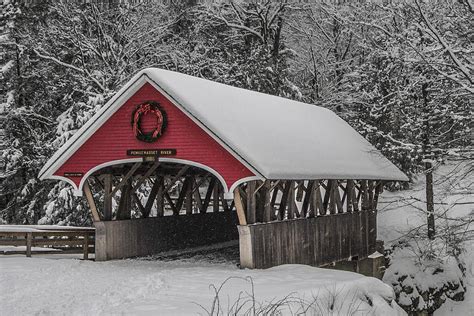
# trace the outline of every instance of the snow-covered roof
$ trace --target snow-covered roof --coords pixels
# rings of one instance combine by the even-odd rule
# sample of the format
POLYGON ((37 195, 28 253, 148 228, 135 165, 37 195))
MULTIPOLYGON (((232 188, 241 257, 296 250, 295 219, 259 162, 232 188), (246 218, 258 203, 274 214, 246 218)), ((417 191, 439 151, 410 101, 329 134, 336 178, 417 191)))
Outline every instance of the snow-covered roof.
POLYGON ((350 179, 409 180, 403 173, 342 119, 330 110, 317 106, 231 86, 175 72, 153 68, 148 68, 140 72, 135 76, 51 158, 40 172, 40 178, 49 178, 87 139, 87 134, 96 129, 117 110, 131 90, 135 91, 146 82, 150 83, 165 95, 212 136, 258 176, 268 179, 350 179))

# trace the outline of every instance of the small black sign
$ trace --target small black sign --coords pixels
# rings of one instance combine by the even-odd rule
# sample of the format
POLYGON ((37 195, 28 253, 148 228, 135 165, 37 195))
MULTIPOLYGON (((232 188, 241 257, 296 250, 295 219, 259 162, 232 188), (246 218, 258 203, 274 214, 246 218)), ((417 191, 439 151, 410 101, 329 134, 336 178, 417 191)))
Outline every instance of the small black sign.
POLYGON ((147 156, 159 156, 157 157, 164 156, 171 156, 176 155, 177 151, 176 149, 129 149, 131 150, 127 150, 127 155, 130 156, 138 156, 142 157, 147 156))
POLYGON ((81 172, 65 172, 64 175, 66 177, 82 177, 84 174, 81 172))

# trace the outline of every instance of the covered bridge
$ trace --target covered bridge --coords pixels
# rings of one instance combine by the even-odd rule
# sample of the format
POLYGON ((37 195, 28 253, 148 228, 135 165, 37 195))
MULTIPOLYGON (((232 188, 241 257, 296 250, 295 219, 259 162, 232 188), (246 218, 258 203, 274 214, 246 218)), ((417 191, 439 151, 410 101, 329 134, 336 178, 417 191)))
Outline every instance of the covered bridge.
POLYGON ((39 179, 59 179, 70 183, 78 196, 84 195, 88 201, 96 230, 96 261, 146 255, 163 251, 239 239, 241 266, 251 268, 262 268, 288 263, 322 265, 350 258, 364 258, 374 251, 376 239, 376 204, 384 181, 397 180, 406 181, 407 177, 344 121, 331 111, 320 107, 230 86, 175 72, 151 68, 138 73, 51 158, 40 172, 39 179))

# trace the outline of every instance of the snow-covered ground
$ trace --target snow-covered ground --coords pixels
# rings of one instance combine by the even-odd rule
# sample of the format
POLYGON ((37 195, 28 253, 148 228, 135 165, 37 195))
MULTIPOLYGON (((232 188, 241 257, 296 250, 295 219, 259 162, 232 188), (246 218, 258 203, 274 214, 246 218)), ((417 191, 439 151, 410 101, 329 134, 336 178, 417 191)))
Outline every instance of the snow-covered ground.
MULTIPOLYGON (((300 299, 307 303, 318 302, 309 309, 314 311, 313 315, 343 315, 347 314, 364 315, 370 314, 383 315, 398 315, 403 313, 393 301, 393 292, 389 286, 376 279, 349 272, 316 268, 300 265, 285 265, 266 270, 240 270, 233 262, 216 260, 212 262, 194 257, 186 259, 172 260, 121 260, 105 262, 97 262, 74 259, 72 255, 38 255, 28 258, 21 255, 0 256, 0 315, 48 315, 52 314, 83 315, 114 314, 155 315, 208 315, 201 305, 210 311, 215 294, 210 284, 219 287, 228 277, 237 277, 227 281, 222 290, 219 301, 224 311, 237 300, 239 293, 243 294, 242 302, 250 297, 246 293, 251 293, 252 288, 249 277, 253 280, 256 303, 276 302, 288 295, 294 312, 301 303, 300 299), (327 312, 330 305, 334 305, 332 311, 327 312)), ((250 302, 245 305, 244 309, 250 308, 250 302)), ((285 314, 291 314, 286 308, 285 314)))
MULTIPOLYGON (((426 214, 421 211, 425 209, 425 194, 424 177, 420 176, 409 190, 394 192, 385 191, 381 197, 379 204, 378 229, 378 238, 385 241, 386 246, 397 241, 406 233, 426 223, 426 214)), ((470 166, 464 163, 451 162, 436 169, 434 176, 435 207, 437 214, 445 213, 445 217, 452 218, 474 218, 474 173, 467 173, 470 166)), ((470 240, 465 243, 466 252, 461 256, 466 266, 466 275, 465 284, 467 288, 464 301, 460 302, 455 302, 448 299, 434 314, 438 316, 445 315, 474 315, 474 241, 470 240)), ((438 230, 442 233, 444 221, 438 217, 437 221, 439 225, 438 230)), ((427 280, 426 284, 436 280, 427 280)), ((472 231, 473 227, 467 227, 472 231)))
MULTIPOLYGON (((213 285, 217 288, 224 282, 219 298, 220 308, 226 312, 237 300, 240 294, 243 311, 251 307, 252 280, 257 308, 263 306, 268 308, 288 296, 284 303, 290 302, 291 313, 285 303, 280 306, 285 314, 294 314, 298 308, 310 306, 310 314, 323 315, 396 315, 405 313, 393 302, 393 291, 389 286, 376 279, 349 272, 315 268, 301 265, 287 265, 265 270, 241 270, 235 265, 236 261, 223 257, 189 256, 171 260, 167 258, 151 258, 97 262, 79 260, 80 255, 53 254, 38 254, 30 258, 20 255, 0 255, 0 315, 61 314, 81 315, 114 314, 152 315, 207 315, 212 308, 215 296, 213 285)), ((415 228, 425 222, 425 215, 415 209, 423 208, 424 194, 423 178, 420 179, 411 190, 393 193, 385 191, 381 198, 378 236, 389 244, 395 241, 409 230, 415 228)), ((465 183, 473 182, 472 179, 464 179, 463 184, 441 180, 442 176, 452 172, 455 165, 441 167, 436 174, 435 196, 438 208, 445 209, 450 216, 465 217, 472 215, 474 197, 471 190, 466 191, 465 183)), ((474 315, 474 242, 466 245, 468 249, 465 255, 467 292, 463 302, 447 301, 434 315, 474 315)))

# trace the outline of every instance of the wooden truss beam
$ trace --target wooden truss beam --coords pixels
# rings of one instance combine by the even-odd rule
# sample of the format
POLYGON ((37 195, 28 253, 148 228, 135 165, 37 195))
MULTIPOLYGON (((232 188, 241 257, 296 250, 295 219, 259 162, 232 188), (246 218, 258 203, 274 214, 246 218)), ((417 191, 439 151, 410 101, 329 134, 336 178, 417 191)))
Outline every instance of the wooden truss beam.
MULTIPOLYGON (((209 183, 209 184, 204 200, 200 209, 200 213, 205 213, 210 203, 211 197, 214 193, 214 199, 218 198, 217 199, 217 203, 219 198, 218 194, 216 198, 215 192, 219 193, 215 190, 216 178, 212 177, 209 183)), ((217 204, 217 211, 214 207, 212 212, 218 212, 218 202, 217 204)), ((213 201, 216 202, 216 200, 213 201)))
POLYGON ((135 185, 132 190, 134 192, 144 183, 159 166, 160 163, 158 161, 154 163, 147 171, 138 181, 135 185))
POLYGON ((241 197, 239 188, 236 188, 234 191, 234 201, 237 212, 239 223, 241 225, 247 225, 247 223, 245 213, 246 213, 243 205, 241 197))
POLYGON ((150 212, 157 195, 159 188, 162 183, 159 179, 160 178, 158 174, 157 174, 151 190, 148 198, 144 208, 144 212, 142 214, 144 218, 149 217, 150 212))
POLYGON ((122 179, 120 183, 116 186, 115 187, 111 193, 112 196, 114 196, 119 189, 131 178, 137 169, 141 166, 141 162, 136 162, 132 167, 122 179))
POLYGON ((87 179, 84 184, 83 189, 91 211, 93 222, 98 222, 101 220, 97 209, 96 204, 94 200, 92 192, 89 184, 87 179))

